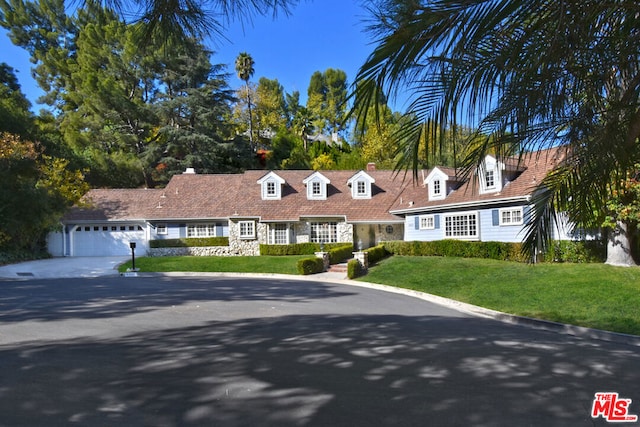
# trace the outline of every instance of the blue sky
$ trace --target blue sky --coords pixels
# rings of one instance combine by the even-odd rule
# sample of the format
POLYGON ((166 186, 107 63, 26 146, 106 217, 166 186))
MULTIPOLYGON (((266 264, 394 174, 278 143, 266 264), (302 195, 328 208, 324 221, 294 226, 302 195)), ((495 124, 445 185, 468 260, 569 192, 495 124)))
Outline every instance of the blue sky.
MULTIPOLYGON (((243 26, 239 23, 231 23, 226 34, 228 40, 218 39, 208 42, 207 46, 216 53, 212 58, 212 63, 227 64, 227 70, 233 75, 228 82, 233 89, 239 87, 242 83, 235 74, 233 62, 239 53, 245 51, 252 55, 255 62, 255 73, 252 81, 257 82, 260 76, 278 80, 287 92, 300 91, 302 104, 306 103, 306 93, 310 78, 314 71, 323 71, 329 68, 339 68, 346 72, 349 84, 353 81, 358 70, 372 49, 369 35, 364 32, 367 13, 360 0, 301 0, 289 16, 280 13, 275 19, 271 17, 256 17, 251 24, 243 26)), ((0 62, 5 62, 18 71, 17 75, 23 91, 34 105, 33 110, 38 111, 41 107, 34 102, 42 93, 30 77, 30 65, 28 53, 11 43, 4 30, 0 28, 0 62)))

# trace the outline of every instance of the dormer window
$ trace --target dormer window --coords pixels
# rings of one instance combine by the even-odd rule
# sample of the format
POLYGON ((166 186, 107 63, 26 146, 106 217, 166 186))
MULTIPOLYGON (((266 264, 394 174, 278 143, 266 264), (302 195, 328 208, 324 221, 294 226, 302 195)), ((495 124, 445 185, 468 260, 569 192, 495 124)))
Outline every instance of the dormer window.
POLYGON ((276 187, 276 183, 273 181, 269 181, 265 183, 266 185, 266 194, 268 198, 272 198, 277 196, 276 187))
POLYGON ((435 179, 433 183, 433 192, 434 196, 440 196, 441 194, 441 182, 439 179, 435 179))
POLYGON ((326 200, 327 196, 327 187, 331 180, 328 179, 319 172, 315 172, 310 176, 302 182, 307 186, 307 199, 312 200, 326 200))
POLYGON ((445 199, 446 195, 447 187, 447 182, 450 178, 450 176, 446 169, 444 170, 440 168, 436 167, 430 172, 424 180, 424 183, 428 190, 428 196, 429 200, 441 200, 445 199))
POLYGON ((286 181, 273 172, 271 172, 265 176, 256 182, 261 185, 261 194, 263 200, 280 200, 282 195, 282 187, 286 181))
POLYGON ((321 183, 317 181, 315 181, 310 184, 312 184, 311 189, 311 196, 314 198, 320 197, 322 193, 321 190, 321 183))
POLYGON ((488 189, 494 189, 495 187, 495 174, 494 170, 487 170, 485 174, 485 188, 488 189))
POLYGON ((351 186, 352 192, 352 197, 355 199, 370 199, 372 196, 372 184, 376 182, 372 177, 365 172, 361 171, 348 180, 347 184, 351 186))
POLYGON ((505 169, 505 164, 493 157, 494 156, 487 155, 484 160, 483 164, 478 169, 478 177, 480 190, 480 194, 498 192, 502 191, 503 181, 503 172, 505 169))

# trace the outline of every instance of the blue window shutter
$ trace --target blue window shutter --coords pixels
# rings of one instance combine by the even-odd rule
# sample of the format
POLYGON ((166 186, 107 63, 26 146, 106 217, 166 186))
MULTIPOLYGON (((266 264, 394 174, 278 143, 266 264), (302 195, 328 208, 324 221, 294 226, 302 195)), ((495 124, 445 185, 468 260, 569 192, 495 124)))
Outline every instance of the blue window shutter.
POLYGON ((434 227, 435 229, 439 229, 440 227, 440 215, 434 215, 434 227))
POLYGON ((216 231, 216 236, 219 236, 217 237, 223 236, 223 227, 221 223, 216 223, 216 227, 215 225, 216 231))
POLYGON ((533 208, 532 206, 523 206, 523 222, 525 225, 530 221, 533 208))
POLYGON ((414 219, 415 230, 418 230, 419 228, 419 217, 417 216, 415 216, 414 219))
POLYGON ((498 226, 499 224, 499 210, 497 209, 493 209, 492 212, 492 225, 494 226, 498 226))

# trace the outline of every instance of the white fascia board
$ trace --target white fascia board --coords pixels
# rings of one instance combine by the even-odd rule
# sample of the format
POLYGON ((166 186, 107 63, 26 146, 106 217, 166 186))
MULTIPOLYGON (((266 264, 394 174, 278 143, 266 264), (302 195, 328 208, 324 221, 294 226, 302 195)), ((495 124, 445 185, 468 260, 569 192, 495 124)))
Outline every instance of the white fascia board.
POLYGON ((520 201, 525 202, 529 202, 532 197, 528 195, 526 196, 520 196, 482 201, 477 201, 457 203, 415 208, 394 210, 388 211, 392 214, 408 214, 413 213, 455 209, 460 208, 480 207, 489 206, 505 203, 520 201))

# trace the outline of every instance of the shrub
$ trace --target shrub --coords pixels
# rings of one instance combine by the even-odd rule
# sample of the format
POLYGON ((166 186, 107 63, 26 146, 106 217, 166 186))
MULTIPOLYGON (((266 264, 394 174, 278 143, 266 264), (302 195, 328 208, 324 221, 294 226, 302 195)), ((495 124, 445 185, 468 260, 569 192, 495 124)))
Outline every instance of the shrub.
POLYGON ((150 240, 149 242, 150 248, 182 247, 197 247, 220 246, 229 246, 229 237, 207 237, 205 238, 191 238, 169 239, 150 240))
POLYGON ((355 259, 351 259, 347 264, 347 276, 349 279, 353 279, 358 277, 362 275, 363 274, 362 267, 359 261, 355 259))
POLYGON ((313 243, 299 243, 295 244, 279 245, 274 245, 260 244, 260 254, 263 255, 276 256, 299 255, 311 255, 315 252, 319 251, 319 244, 313 243))
POLYGON ((342 244, 342 246, 334 247, 328 250, 330 264, 336 264, 344 261, 352 257, 353 249, 353 244, 342 244))
POLYGON ((549 262, 564 262, 579 263, 602 262, 606 261, 606 246, 603 241, 596 240, 590 241, 554 241, 544 256, 544 261, 549 262))
POLYGON ((302 275, 306 275, 318 273, 322 272, 324 269, 324 263, 322 259, 317 257, 311 258, 305 258, 298 261, 297 266, 298 273, 302 275))
POLYGON ((371 264, 377 263, 384 258, 389 254, 382 243, 376 246, 369 248, 364 251, 368 253, 368 262, 371 264))
MULTIPOLYGON (((529 258, 522 253, 522 243, 496 242, 470 242, 448 239, 449 240, 431 241, 426 242, 420 241, 405 242, 401 241, 385 242, 384 247, 387 252, 397 255, 412 256, 444 256, 493 259, 520 262, 529 262, 529 258)), ((602 241, 555 241, 546 253, 538 257, 537 262, 603 262, 606 256, 606 249, 602 241)))

